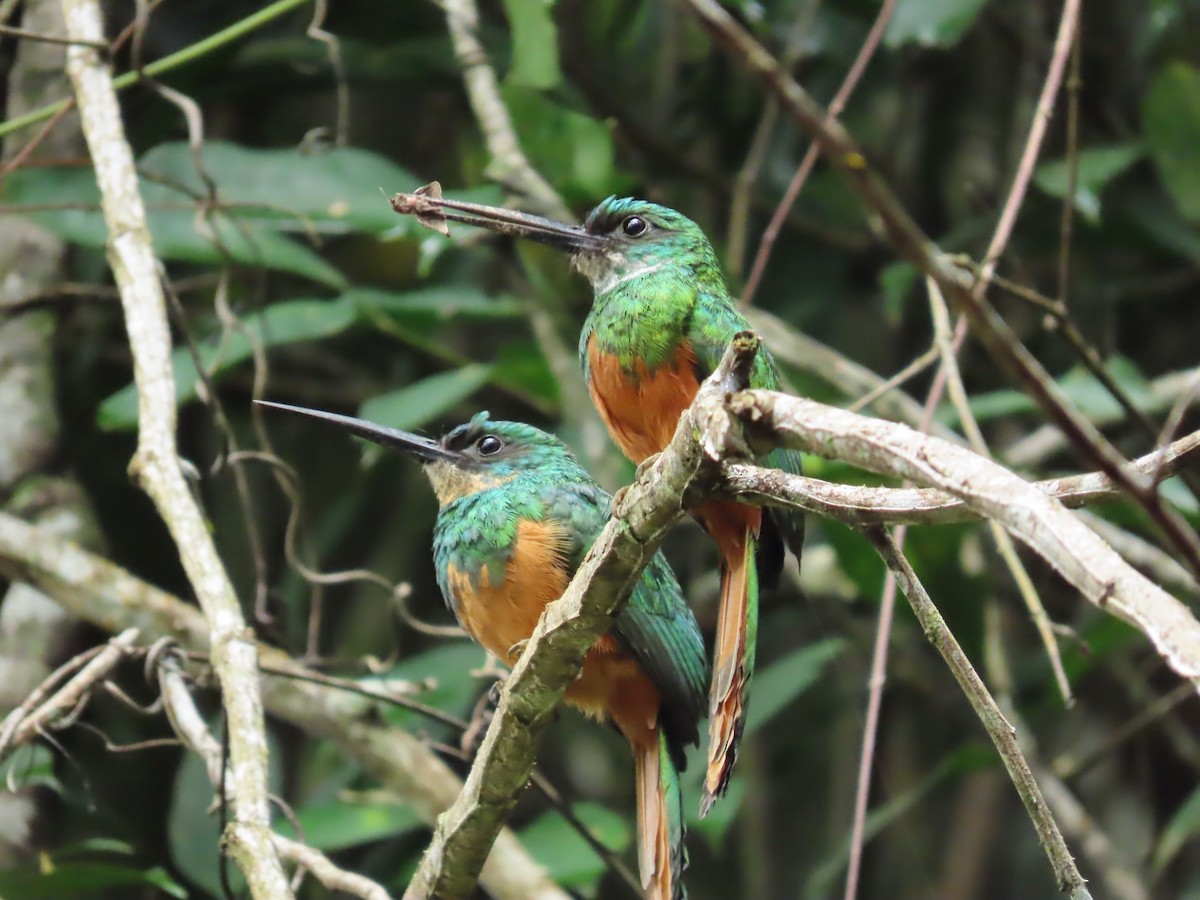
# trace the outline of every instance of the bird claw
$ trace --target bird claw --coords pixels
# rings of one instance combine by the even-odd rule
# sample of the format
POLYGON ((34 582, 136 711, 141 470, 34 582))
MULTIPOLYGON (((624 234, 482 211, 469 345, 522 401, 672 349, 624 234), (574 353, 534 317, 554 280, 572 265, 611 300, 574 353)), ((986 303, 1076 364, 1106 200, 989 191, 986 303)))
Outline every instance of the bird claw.
MULTIPOLYGON (((634 481, 640 480, 645 473, 652 467, 662 453, 654 453, 642 461, 636 468, 635 473, 634 481)), ((610 507, 610 515, 614 516, 618 515, 618 511, 630 486, 626 485, 618 489, 613 495, 610 507)))
POLYGON ((635 480, 641 479, 646 472, 655 464, 661 455, 660 451, 647 457, 636 467, 635 474, 635 480))
POLYGON ((512 645, 508 651, 508 658, 514 662, 520 657, 529 643, 529 639, 523 639, 512 645))
POLYGON ((492 678, 498 681, 502 681, 509 675, 508 671, 498 658, 491 653, 486 651, 484 666, 469 670, 468 674, 475 678, 492 678))
POLYGON ((504 681, 498 679, 492 683, 489 687, 486 695, 490 706, 494 708, 499 706, 503 689, 504 681))

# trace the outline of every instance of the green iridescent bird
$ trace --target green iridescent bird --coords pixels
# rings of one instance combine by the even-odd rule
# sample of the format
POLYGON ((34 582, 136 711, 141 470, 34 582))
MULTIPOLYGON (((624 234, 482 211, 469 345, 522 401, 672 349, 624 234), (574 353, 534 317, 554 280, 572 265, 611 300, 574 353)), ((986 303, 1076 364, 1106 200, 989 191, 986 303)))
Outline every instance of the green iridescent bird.
MULTIPOLYGON (((559 597, 608 519, 611 500, 557 438, 527 424, 490 420, 484 412, 437 441, 345 416, 269 402, 270 407, 312 417, 421 461, 441 506, 434 529, 434 559, 441 591, 460 624, 474 639, 510 665, 516 662, 520 645, 530 637, 545 606, 559 597)), ((635 758, 638 808, 639 867, 648 899, 679 900, 686 896, 681 876, 687 862, 679 774, 684 766, 684 746, 697 743, 709 673, 701 633, 670 567, 661 554, 654 555, 609 634, 598 639, 586 655, 579 678, 566 689, 565 700, 595 719, 611 721, 629 739, 635 758)))
MULTIPOLYGON (((732 300, 712 246, 697 224, 673 209, 639 199, 609 197, 589 213, 584 226, 571 226, 514 211, 443 199, 436 183, 411 195, 397 195, 391 202, 398 212, 415 214, 428 225, 444 228, 445 218, 556 246, 570 253, 573 265, 593 284, 594 302, 580 338, 580 355, 590 395, 614 440, 631 460, 639 464, 665 448, 703 380, 714 370, 733 336, 750 326, 732 300)), ((721 604, 716 635, 709 706, 708 762, 701 811, 704 815, 728 786, 745 722, 750 681, 754 670, 760 584, 773 585, 781 572, 785 544, 799 558, 803 539, 804 517, 796 510, 762 509, 729 501, 712 501, 691 510, 716 543, 722 562, 721 604)), ((757 357, 750 382, 754 388, 778 389, 781 381, 774 360, 764 348, 757 357)), ((802 470, 800 453, 778 449, 762 460, 767 466, 798 474, 802 470)))

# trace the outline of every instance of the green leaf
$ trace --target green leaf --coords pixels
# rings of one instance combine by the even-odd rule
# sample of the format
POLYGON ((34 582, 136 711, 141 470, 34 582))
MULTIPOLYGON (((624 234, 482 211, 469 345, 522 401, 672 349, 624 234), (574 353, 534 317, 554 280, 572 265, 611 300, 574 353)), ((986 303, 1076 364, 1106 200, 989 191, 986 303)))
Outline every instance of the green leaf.
POLYGON ((44 900, 49 897, 60 898, 74 897, 95 898, 105 889, 122 887, 131 889, 124 894, 138 896, 144 894, 144 886, 149 886, 168 896, 179 898, 189 897, 186 888, 173 879, 167 871, 160 867, 145 869, 106 862, 68 862, 60 864, 53 864, 46 872, 32 867, 0 870, 0 895, 7 900, 44 900), (143 891, 133 890, 138 885, 143 886, 143 891))
MULTIPOLYGON (((333 300, 303 299, 282 302, 243 319, 243 328, 232 331, 226 336, 217 333, 199 344, 199 356, 213 381, 253 355, 253 349, 249 335, 254 335, 264 348, 330 337, 343 331, 355 321, 357 315, 354 303, 344 296, 333 300)), ((112 430, 131 428, 137 424, 137 403, 136 386, 129 385, 105 399, 97 410, 97 421, 101 428, 112 430)), ((178 401, 181 405, 196 398, 199 376, 187 347, 178 347, 171 353, 178 401)))
MULTIPOLYGON (((841 653, 847 643, 841 638, 830 639, 799 649, 755 675, 753 687, 753 697, 743 737, 747 737, 769 722, 817 681, 827 664, 841 653)), ((701 819, 694 804, 688 811, 689 825, 716 847, 721 845, 740 808, 745 785, 736 772, 725 797, 711 809, 707 817, 701 819)), ((685 797, 698 796, 706 767, 704 741, 700 747, 688 748, 687 769, 682 776, 685 797)))
POLYGON ((565 194, 588 202, 618 190, 626 182, 616 174, 613 140, 606 125, 581 113, 563 107, 539 93, 528 88, 506 85, 501 91, 534 168, 541 172, 565 194))
POLYGON ((40 744, 25 744, 17 748, 0 763, 0 785, 22 789, 38 787, 48 788, 59 794, 63 794, 63 786, 54 773, 54 756, 49 748, 40 744))
POLYGON ((556 404, 560 398, 560 385, 545 357, 533 341, 509 342, 500 351, 495 362, 493 373, 493 381, 524 392, 550 404, 556 404))
POLYGON ((557 86, 563 80, 559 67, 556 26, 551 15, 554 0, 503 0, 512 35, 511 63, 505 81, 509 84, 544 90, 557 86))
POLYGON ((490 380, 493 367, 481 364, 471 364, 462 368, 434 375, 400 389, 369 399, 361 406, 358 415, 362 418, 394 428, 411 430, 426 424, 464 400, 490 380))
POLYGON ((1175 61, 1162 68, 1147 93, 1142 108, 1142 125, 1150 154, 1156 165, 1163 183, 1183 215, 1193 221, 1200 220, 1200 70, 1183 62, 1175 61))
POLYGON ((346 296, 356 304, 364 314, 378 313, 407 328, 429 329, 434 326, 453 321, 484 321, 519 318, 525 316, 525 307, 519 300, 508 295, 489 296, 476 287, 436 287, 400 293, 369 289, 358 289, 348 292, 346 296))
POLYGON ((987 0, 898 0, 884 36, 884 43, 890 47, 898 47, 911 42, 927 46, 949 46, 956 43, 976 19, 987 0))
POLYGON ((890 320, 898 323, 904 308, 918 279, 919 272, 913 264, 903 261, 890 264, 882 269, 879 276, 880 287, 884 298, 884 308, 890 320))
MULTIPOLYGON (((335 287, 343 287, 345 277, 311 250, 253 219, 217 212, 198 217, 193 197, 174 188, 142 179, 139 186, 147 209, 147 218, 156 253, 164 259, 219 266, 231 262, 288 272, 335 287)), ((104 248, 108 232, 101 212, 99 192, 92 169, 25 169, 12 173, 5 185, 5 200, 10 203, 60 207, 28 212, 28 217, 56 235, 87 247, 104 248)))
POLYGON ((213 790, 200 756, 188 752, 183 757, 176 774, 167 822, 167 835, 172 863, 178 872, 214 897, 224 896, 221 885, 221 865, 227 865, 231 885, 236 897, 243 891, 245 881, 237 867, 230 861, 222 862, 219 846, 219 821, 209 808, 213 798, 213 790))
MULTIPOLYGON (((456 715, 468 713, 480 690, 480 680, 469 673, 483 665, 486 655, 483 649, 471 641, 463 640, 446 642, 421 653, 402 660, 386 673, 357 679, 364 685, 385 686, 389 681, 402 680, 426 687, 413 697, 422 703, 456 715)), ((390 725, 437 734, 443 726, 418 713, 399 706, 388 707, 385 717, 390 725)))
POLYGON ((1195 266, 1200 266, 1200 230, 1185 219, 1166 197, 1156 193, 1152 196, 1148 195, 1137 196, 1124 202, 1122 211, 1137 228, 1157 246, 1187 260, 1195 266))
POLYGON ((1153 854, 1152 868, 1155 873, 1161 873, 1171 862, 1183 847, 1200 835, 1200 789, 1195 789, 1176 811, 1162 831, 1153 854))
POLYGON ((1197 514, 1200 510, 1200 504, 1189 488, 1178 475, 1163 481, 1158 490, 1164 499, 1182 511, 1191 515, 1197 514))
MULTIPOLYGON (((1102 383, 1083 367, 1077 365, 1056 381, 1058 386, 1069 401, 1087 417, 1099 421, 1110 421, 1123 415, 1121 406, 1102 383)), ((1005 389, 975 396, 971 399, 970 407, 977 420, 984 421, 1015 414, 1033 412, 1038 408, 1033 400, 1021 391, 1005 389)), ((1135 404, 1142 405, 1152 400, 1150 384, 1130 359, 1114 355, 1104 362, 1110 376, 1135 404)), ((951 427, 958 425, 958 413, 950 408, 943 408, 938 415, 938 420, 951 427)))
MULTIPOLYGON (((1077 156, 1074 205, 1085 218, 1094 223, 1099 221, 1101 209, 1099 195, 1105 186, 1144 155, 1144 148, 1139 144, 1124 144, 1084 149, 1077 156)), ((1045 193, 1058 198, 1065 198, 1070 176, 1069 160, 1064 159, 1042 163, 1035 172, 1035 182, 1045 193)))
POLYGON ((147 213, 156 252, 163 258, 201 264, 223 265, 230 262, 282 271, 301 276, 336 289, 344 288, 348 282, 342 274, 310 249, 283 235, 244 218, 233 218, 218 212, 205 219, 199 219, 195 214, 165 213, 147 213))
POLYGON ((754 699, 747 716, 745 735, 750 735, 771 720, 789 704, 812 686, 821 675, 827 665, 841 653, 845 646, 845 641, 840 638, 831 638, 797 650, 772 665, 754 677, 754 699))
MULTIPOLYGON (((521 842, 535 859, 546 868, 551 879, 562 886, 575 889, 584 888, 594 882, 605 869, 603 860, 557 810, 544 814, 519 832, 521 842)), ((633 837, 630 823, 623 817, 604 807, 591 803, 572 804, 572 811, 604 845, 619 853, 628 846, 633 837)))
MULTIPOLYGON (((392 803, 361 803, 340 800, 305 806, 296 811, 302 830, 304 843, 322 851, 333 851, 401 835, 424 825, 423 821, 411 807, 392 803)), ((299 839, 290 822, 281 819, 275 828, 279 833, 299 839)))
MULTIPOLYGON (((873 808, 867 816, 864 835, 866 843, 910 810, 932 790, 948 779, 997 764, 995 748, 981 743, 972 743, 964 746, 941 761, 929 775, 895 797, 873 808)), ((849 839, 847 838, 824 862, 812 871, 801 895, 806 900, 815 900, 829 896, 846 867, 849 857, 849 839)))
MULTIPOLYGON (((235 897, 244 890, 245 882, 238 867, 230 860, 223 859, 219 846, 220 824, 217 812, 211 808, 214 795, 203 761, 196 753, 185 753, 176 772, 167 820, 167 837, 172 863, 177 871, 215 897, 224 897, 221 882, 221 865, 226 866, 235 897)), ((281 749, 272 732, 268 731, 267 757, 269 766, 269 791, 281 793, 283 777, 281 749)), ((219 733, 219 725, 213 730, 219 733)))
MULTIPOLYGON (((349 231, 382 232, 396 227, 403 219, 392 210, 386 198, 395 192, 412 190, 420 182, 415 176, 377 153, 351 147, 258 149, 221 141, 206 141, 202 157, 204 171, 213 179, 222 203, 237 205, 239 215, 272 221, 274 227, 290 230, 341 233, 349 231)), ((167 142, 151 149, 139 159, 139 169, 202 197, 208 195, 208 187, 196 167, 194 154, 185 142, 167 142)))

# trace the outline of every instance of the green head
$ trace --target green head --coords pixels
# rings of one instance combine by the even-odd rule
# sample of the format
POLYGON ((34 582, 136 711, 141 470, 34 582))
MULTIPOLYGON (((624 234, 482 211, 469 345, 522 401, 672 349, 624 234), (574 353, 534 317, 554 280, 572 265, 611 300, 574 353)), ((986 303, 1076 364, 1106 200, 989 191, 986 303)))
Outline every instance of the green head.
POLYGON ((374 443, 400 452, 422 463, 442 507, 466 495, 493 488, 526 473, 560 478, 586 476, 568 449, 558 438, 528 424, 490 419, 487 412, 480 412, 467 423, 457 426, 437 440, 343 415, 267 401, 255 401, 264 406, 311 417, 374 443))
POLYGON ((436 224, 448 219, 555 246, 571 254, 572 265, 590 280, 598 297, 617 287, 656 272, 686 279, 720 279, 720 269, 711 244, 695 222, 671 208, 640 199, 609 197, 590 211, 583 226, 574 226, 511 210, 452 200, 431 194, 409 194, 394 202, 395 208, 418 215, 425 222, 436 224))
POLYGON ((598 251, 585 248, 577 250, 572 255, 573 266, 590 280, 598 297, 618 286, 654 272, 665 272, 689 279, 699 275, 709 276, 719 273, 719 266, 711 244, 697 224, 674 209, 636 198, 618 198, 614 196, 603 201, 588 214, 584 227, 585 232, 599 241, 602 249, 598 251))

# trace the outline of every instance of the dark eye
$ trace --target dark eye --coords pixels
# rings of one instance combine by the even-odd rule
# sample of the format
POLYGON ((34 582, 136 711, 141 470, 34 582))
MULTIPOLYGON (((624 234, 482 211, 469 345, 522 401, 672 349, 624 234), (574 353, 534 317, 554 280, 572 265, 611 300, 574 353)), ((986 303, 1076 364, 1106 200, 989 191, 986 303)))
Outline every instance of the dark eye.
POLYGON ((632 237, 638 237, 644 234, 648 229, 648 223, 640 216, 633 215, 625 218, 622 223, 622 229, 625 235, 632 237))
POLYGON ((484 435, 477 443, 477 447, 480 454, 486 456, 495 455, 503 446, 501 439, 493 435, 484 435))

